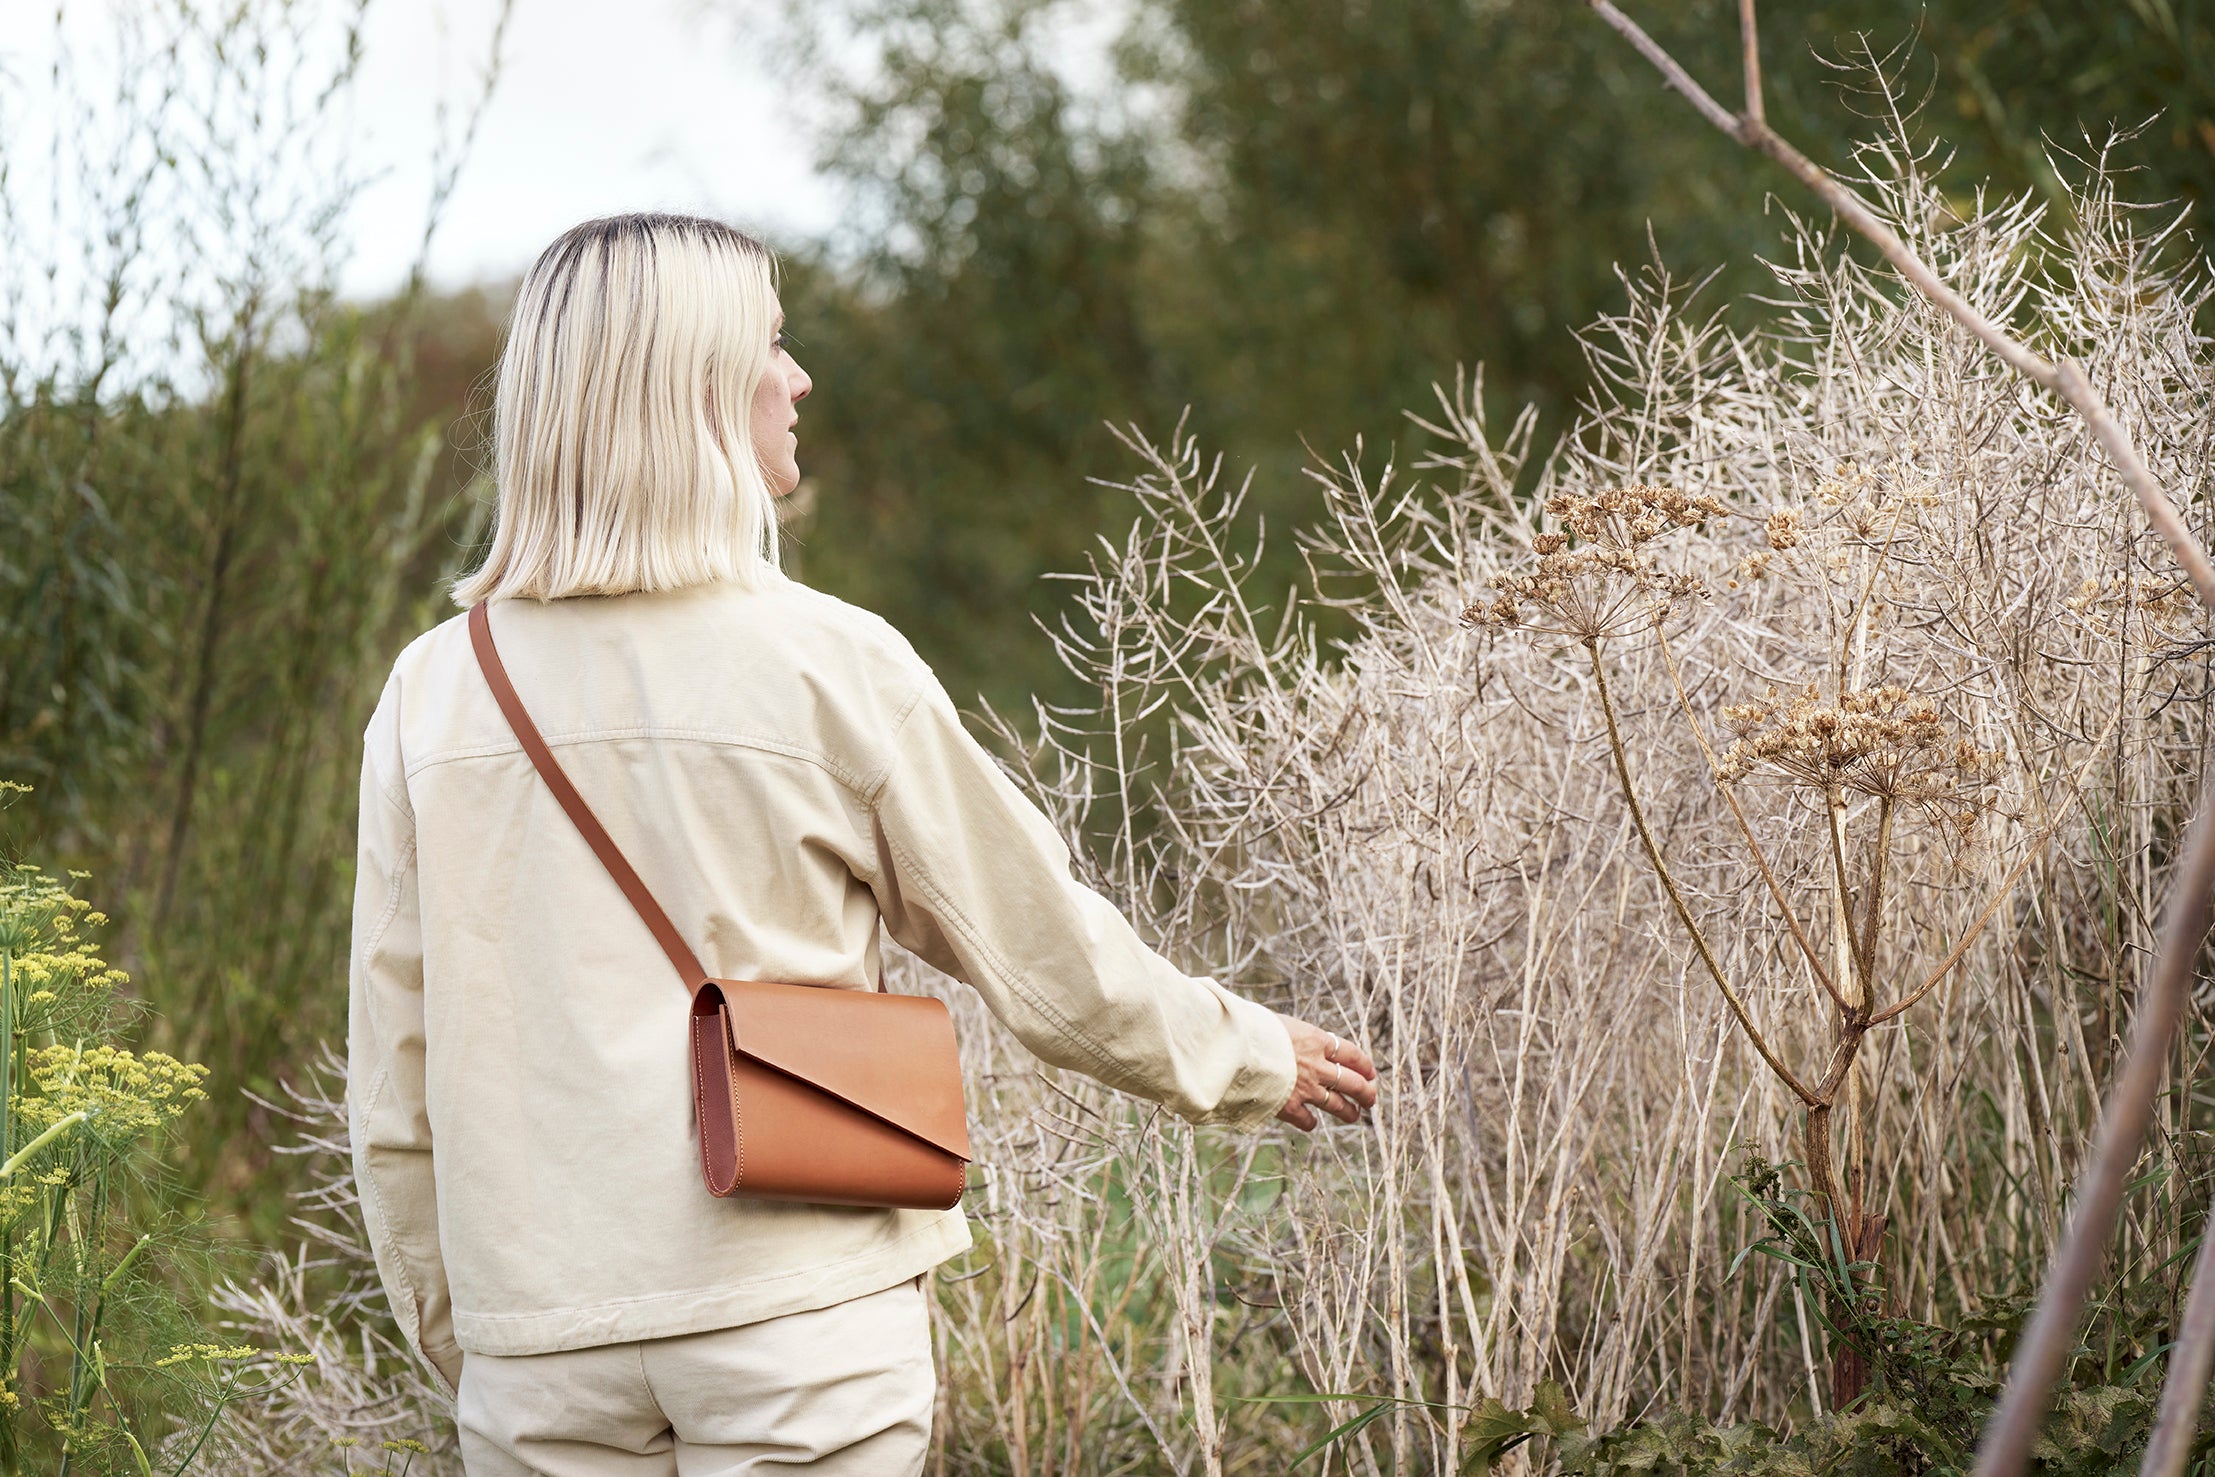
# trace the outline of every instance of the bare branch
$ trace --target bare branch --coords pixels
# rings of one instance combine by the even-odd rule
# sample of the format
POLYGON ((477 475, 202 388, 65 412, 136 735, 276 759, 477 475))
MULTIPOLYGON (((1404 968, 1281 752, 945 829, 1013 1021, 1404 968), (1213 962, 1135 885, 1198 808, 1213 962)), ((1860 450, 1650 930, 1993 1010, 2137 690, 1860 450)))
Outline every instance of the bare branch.
POLYGON ((1765 122, 1765 113, 1759 56, 1755 0, 1740 0, 1740 16, 1745 96, 1745 117, 1756 125, 1765 122))
POLYGON ((2140 1471, 2140 1477, 2182 1477, 2195 1433, 2201 1401, 2215 1367, 2215 1236, 2203 1232, 2200 1250, 2195 1259, 2191 1289, 2170 1361, 2156 1422, 2140 1471))
MULTIPOLYGON (((2185 527, 2181 514, 2137 454, 2128 435, 2079 368, 2066 361, 2058 367, 1993 323, 1948 286, 1860 196, 1813 162, 1756 116, 1731 117, 1665 51, 1609 0, 1590 0, 1593 10, 1629 40, 1716 128, 1781 164, 1821 199, 1852 229, 1871 241, 1913 287, 1972 333, 1990 352, 2036 383, 2061 395, 2085 420, 2208 607, 2215 611, 2215 563, 2185 527)), ((1741 0, 1742 15, 1750 25, 1753 0, 1741 0)))
POLYGON ((1609 24, 1628 39, 1663 75, 1670 86, 1681 93, 1717 128, 1739 138, 1740 122, 1718 103, 1671 57, 1632 20, 1608 0, 1591 0, 1592 7, 1609 24))
POLYGON ((2004 1397, 1987 1427, 1974 1477, 2014 1477, 2025 1469, 2033 1440, 2071 1346, 2085 1295, 2103 1265, 2128 1174, 2137 1160, 2194 972, 2194 964, 2210 924, 2211 901, 2215 901, 2215 786, 2205 788, 2169 892, 2169 911, 2154 979, 2141 996, 2127 1057, 2110 1092, 2092 1152, 2076 1190, 2074 1208, 2036 1311, 2016 1348, 2004 1397))

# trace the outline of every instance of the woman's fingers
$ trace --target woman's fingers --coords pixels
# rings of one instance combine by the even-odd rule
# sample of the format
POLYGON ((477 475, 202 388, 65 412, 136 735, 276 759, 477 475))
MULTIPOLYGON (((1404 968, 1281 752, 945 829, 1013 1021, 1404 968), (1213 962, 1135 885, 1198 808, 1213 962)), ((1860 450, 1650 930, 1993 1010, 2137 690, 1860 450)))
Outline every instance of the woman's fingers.
POLYGON ((1377 1074, 1375 1065, 1368 1052, 1355 1042, 1338 1039, 1335 1061, 1346 1068, 1349 1076, 1356 1074, 1373 1083, 1377 1074))
POLYGON ((1331 1087, 1338 1098, 1348 1101, 1364 1109, 1374 1107, 1378 1094, 1373 1075, 1361 1075, 1348 1070, 1334 1078, 1326 1077, 1323 1085, 1331 1087))
POLYGON ((1294 1047, 1297 1071, 1291 1098, 1276 1116, 1307 1133, 1320 1124, 1319 1111, 1350 1125, 1359 1121, 1363 1111, 1373 1107, 1377 1100, 1376 1067, 1362 1046, 1290 1016, 1279 1016, 1294 1047))

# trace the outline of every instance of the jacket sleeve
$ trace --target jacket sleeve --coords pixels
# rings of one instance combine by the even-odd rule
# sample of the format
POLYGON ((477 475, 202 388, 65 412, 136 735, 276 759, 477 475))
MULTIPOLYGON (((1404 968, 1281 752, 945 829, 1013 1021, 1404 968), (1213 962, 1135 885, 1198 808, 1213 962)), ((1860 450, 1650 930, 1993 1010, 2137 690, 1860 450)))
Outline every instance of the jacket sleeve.
POLYGON ((372 720, 362 778, 349 989, 348 1111, 351 1147, 363 1224, 393 1313, 404 1335, 452 1393, 457 1386, 463 1353, 455 1342, 446 1274, 441 1249, 425 1089, 425 1028, 422 942, 414 825, 403 786, 380 770, 377 750, 389 734, 387 709, 372 720))
POLYGON ((1271 1010, 1232 993, 1210 978, 1185 974, 1143 942, 1116 906, 1072 876, 1068 849, 1053 825, 967 732, 944 689, 925 669, 921 688, 893 727, 884 775, 875 792, 880 908, 890 935, 933 965, 975 987, 996 1016, 1039 1058, 1164 1105, 1185 1118, 1239 1128, 1259 1128, 1284 1104, 1294 1085, 1295 1063, 1289 1036, 1271 1010))

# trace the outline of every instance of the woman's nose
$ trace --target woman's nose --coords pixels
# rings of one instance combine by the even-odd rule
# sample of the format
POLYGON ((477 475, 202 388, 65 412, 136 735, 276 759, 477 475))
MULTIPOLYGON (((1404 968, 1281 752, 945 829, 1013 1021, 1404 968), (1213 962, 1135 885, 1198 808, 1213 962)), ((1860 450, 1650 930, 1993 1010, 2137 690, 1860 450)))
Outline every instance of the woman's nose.
POLYGON ((795 364, 794 368, 797 376, 797 381, 790 398, 796 403, 806 398, 812 392, 812 380, 805 370, 795 364))

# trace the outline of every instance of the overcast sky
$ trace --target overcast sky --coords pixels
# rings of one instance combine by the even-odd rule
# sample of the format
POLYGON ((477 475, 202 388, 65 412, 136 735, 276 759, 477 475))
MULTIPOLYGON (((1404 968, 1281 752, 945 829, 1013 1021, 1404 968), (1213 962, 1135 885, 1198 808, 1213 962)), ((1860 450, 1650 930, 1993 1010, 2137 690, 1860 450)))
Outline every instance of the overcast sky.
MULTIPOLYGON (((768 62, 725 13, 704 10, 695 0, 516 0, 501 78, 431 254, 432 279, 446 285, 518 273, 555 234, 584 218, 628 209, 670 209, 709 212, 785 239, 826 229, 838 210, 835 194, 812 170, 807 140, 785 117, 768 62)), ((374 0, 356 109, 363 161, 389 171, 358 206, 348 289, 370 295, 400 282, 416 250, 427 193, 438 98, 468 98, 487 52, 498 0, 374 0)))
MULTIPOLYGON (((765 10, 779 0, 515 0, 500 79, 433 246, 430 276, 444 287, 517 274, 560 230, 591 216, 638 208, 712 212, 787 242, 828 228, 838 211, 834 190, 814 172, 803 132, 784 116, 782 91, 734 15, 765 10)), ((341 236, 353 250, 341 284, 352 295, 377 296, 402 282, 421 240, 444 99, 452 132, 479 94, 500 0, 369 0, 363 60, 351 105, 353 162, 377 181, 358 201, 341 236)), ((11 196, 37 213, 46 197, 56 104, 50 77, 60 36, 76 96, 97 109, 117 91, 117 18, 150 16, 146 0, 79 0, 55 1, 0 0, 0 69, 8 85, 0 155, 11 174, 11 196)), ((326 50, 347 7, 333 0, 314 10, 326 50)))

